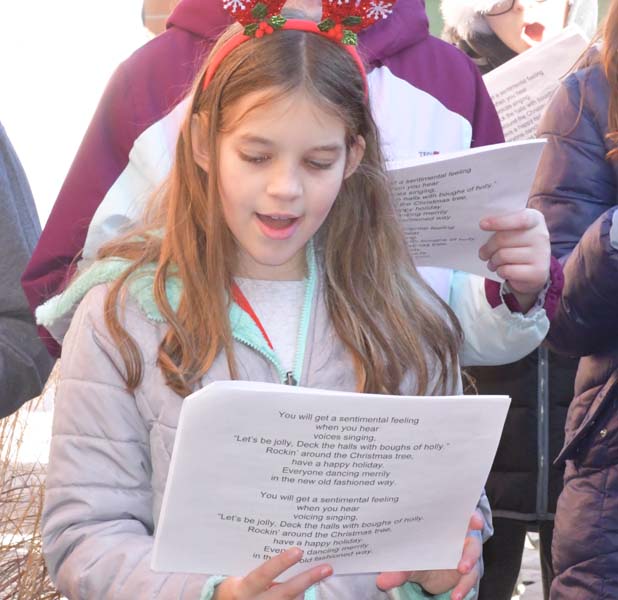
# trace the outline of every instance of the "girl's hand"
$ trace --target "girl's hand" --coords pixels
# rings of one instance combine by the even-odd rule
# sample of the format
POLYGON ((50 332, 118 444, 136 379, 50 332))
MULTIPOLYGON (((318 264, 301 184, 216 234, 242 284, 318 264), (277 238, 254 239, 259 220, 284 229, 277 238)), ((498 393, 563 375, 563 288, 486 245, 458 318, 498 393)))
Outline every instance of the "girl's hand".
POLYGON ((303 554, 299 548, 290 548, 267 561, 243 578, 231 577, 223 581, 216 589, 213 600, 289 600, 303 594, 309 588, 316 583, 332 575, 332 568, 327 565, 320 565, 309 569, 280 584, 275 584, 274 580, 295 564, 299 562, 303 554))
POLYGON ((487 265, 490 270, 495 272, 508 282, 509 287, 516 297, 524 313, 528 311, 535 303, 539 293, 545 286, 549 277, 551 255, 550 240, 544 217, 540 212, 534 209, 527 208, 518 212, 498 217, 487 217, 480 222, 481 229, 495 232, 478 253, 481 260, 488 261, 487 265))
POLYGON ((481 573, 480 561, 482 556, 482 542, 479 536, 469 534, 473 531, 482 530, 484 522, 480 511, 476 510, 470 521, 467 535, 465 539, 461 559, 456 570, 443 570, 381 573, 378 577, 376 582, 378 587, 385 591, 401 585, 408 581, 415 582, 422 586, 425 591, 431 594, 441 594, 451 590, 451 600, 462 600, 472 589, 478 585, 481 573))

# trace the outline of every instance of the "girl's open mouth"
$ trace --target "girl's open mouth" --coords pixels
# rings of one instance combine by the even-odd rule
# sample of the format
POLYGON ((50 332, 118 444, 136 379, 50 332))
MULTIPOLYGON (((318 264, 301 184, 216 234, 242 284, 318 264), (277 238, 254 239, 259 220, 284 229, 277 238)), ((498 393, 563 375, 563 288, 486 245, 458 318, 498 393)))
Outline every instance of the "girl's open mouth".
POLYGON ((533 41, 537 43, 543 41, 543 35, 545 30, 545 26, 540 23, 536 22, 534 23, 526 24, 524 27, 524 34, 533 41))
POLYGON ((286 215, 277 216, 271 215, 267 215, 256 213, 260 228, 265 235, 270 238, 279 240, 286 239, 292 235, 296 231, 300 218, 286 215))

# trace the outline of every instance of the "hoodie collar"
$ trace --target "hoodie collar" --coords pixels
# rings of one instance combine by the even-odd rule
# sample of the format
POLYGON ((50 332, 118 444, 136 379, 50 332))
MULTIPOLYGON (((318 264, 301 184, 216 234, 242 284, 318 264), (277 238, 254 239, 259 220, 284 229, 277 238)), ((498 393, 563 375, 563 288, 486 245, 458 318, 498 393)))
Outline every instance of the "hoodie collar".
POLYGON ((171 14, 166 24, 167 28, 175 27, 183 29, 200 37, 208 39, 215 38, 231 23, 230 17, 224 9, 222 0, 181 0, 171 14))
MULTIPOLYGON (((398 0, 389 18, 374 25, 360 34, 360 49, 366 61, 370 64, 383 61, 395 54, 426 39, 429 35, 429 23, 425 10, 425 0, 398 0)), ((167 21, 167 27, 178 27, 205 39, 214 39, 231 23, 231 19, 224 9, 222 0, 181 0, 167 21)))

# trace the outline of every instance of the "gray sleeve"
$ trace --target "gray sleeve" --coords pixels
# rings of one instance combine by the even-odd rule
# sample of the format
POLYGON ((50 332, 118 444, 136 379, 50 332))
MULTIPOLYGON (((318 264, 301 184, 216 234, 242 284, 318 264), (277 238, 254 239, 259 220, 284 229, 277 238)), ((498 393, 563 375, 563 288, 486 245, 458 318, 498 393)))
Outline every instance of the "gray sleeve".
POLYGON ((52 579, 61 593, 72 600, 199 600, 207 576, 176 573, 155 573, 150 568, 154 526, 153 517, 152 464, 147 421, 139 410, 134 395, 128 392, 121 377, 118 353, 107 334, 103 320, 104 286, 89 291, 76 313, 64 343, 60 369, 42 523, 43 551, 52 579))
POLYGON ((37 335, 35 324, 22 289, 20 279, 40 234, 40 227, 31 192, 23 169, 3 128, 0 123, 0 418, 6 416, 40 392, 53 364, 53 360, 49 355, 37 335))
POLYGON ((484 522, 483 528, 480 533, 484 544, 494 533, 492 515, 490 504, 484 489, 483 490, 477 506, 477 508, 480 512, 483 518, 484 522))

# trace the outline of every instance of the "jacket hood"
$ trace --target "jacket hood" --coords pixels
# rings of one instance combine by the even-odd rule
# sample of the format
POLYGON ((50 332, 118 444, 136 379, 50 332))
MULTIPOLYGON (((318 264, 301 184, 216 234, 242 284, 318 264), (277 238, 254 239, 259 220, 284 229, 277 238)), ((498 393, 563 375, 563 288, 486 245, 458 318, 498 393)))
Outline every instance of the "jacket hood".
MULTIPOLYGON (((483 15, 487 12, 496 4, 496 0, 441 0, 441 9, 446 29, 454 29, 460 39, 469 40, 473 34, 492 34, 491 30, 488 26, 483 15)), ((570 10, 567 24, 574 24, 579 26, 589 38, 593 37, 597 29, 598 11, 598 3, 590 0, 569 0, 570 10)))
MULTIPOLYGON (((425 10, 425 0, 399 0, 394 6, 392 14, 386 19, 360 33, 360 47, 364 57, 369 62, 382 61, 407 47, 415 45, 429 37, 429 23, 425 10)), ((203 38, 211 39, 217 36, 231 23, 231 19, 224 9, 222 0, 181 0, 169 18, 166 27, 177 27, 203 38)))
POLYGON ((181 0, 171 14, 166 24, 166 28, 175 27, 180 28, 200 37, 209 39, 218 36, 230 23, 230 17, 224 9, 222 0, 181 0))

